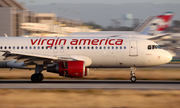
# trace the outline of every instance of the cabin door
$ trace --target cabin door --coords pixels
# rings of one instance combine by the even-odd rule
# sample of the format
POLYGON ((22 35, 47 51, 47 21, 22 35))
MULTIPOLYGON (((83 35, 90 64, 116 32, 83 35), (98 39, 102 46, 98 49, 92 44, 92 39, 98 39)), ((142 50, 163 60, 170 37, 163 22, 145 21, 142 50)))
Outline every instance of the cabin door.
POLYGON ((130 44, 129 47, 130 47, 129 50, 129 56, 138 56, 138 42, 135 40, 130 40, 129 43, 130 44))

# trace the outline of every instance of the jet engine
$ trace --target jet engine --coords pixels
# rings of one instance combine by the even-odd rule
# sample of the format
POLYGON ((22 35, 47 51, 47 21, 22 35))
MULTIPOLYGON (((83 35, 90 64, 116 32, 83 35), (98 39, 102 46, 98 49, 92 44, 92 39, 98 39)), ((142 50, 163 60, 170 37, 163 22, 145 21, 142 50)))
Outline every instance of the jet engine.
POLYGON ((60 76, 71 77, 83 77, 88 75, 89 73, 89 69, 87 68, 85 68, 85 62, 83 61, 60 61, 62 62, 57 62, 55 65, 47 67, 47 72, 58 73, 59 73, 60 76))

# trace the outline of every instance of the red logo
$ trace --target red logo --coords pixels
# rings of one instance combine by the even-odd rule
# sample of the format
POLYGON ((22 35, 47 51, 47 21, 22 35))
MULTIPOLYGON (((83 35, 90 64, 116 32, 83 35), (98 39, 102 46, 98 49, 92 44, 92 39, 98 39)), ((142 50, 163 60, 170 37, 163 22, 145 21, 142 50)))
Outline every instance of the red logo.
MULTIPOLYGON (((73 39, 68 43, 71 45, 122 45, 123 41, 123 39, 112 39, 106 38, 108 39, 73 39)), ((34 45, 42 45, 46 44, 48 47, 52 47, 54 45, 66 45, 67 41, 67 39, 62 39, 56 38, 58 39, 47 39, 42 38, 38 39, 31 39, 31 44, 34 45)))

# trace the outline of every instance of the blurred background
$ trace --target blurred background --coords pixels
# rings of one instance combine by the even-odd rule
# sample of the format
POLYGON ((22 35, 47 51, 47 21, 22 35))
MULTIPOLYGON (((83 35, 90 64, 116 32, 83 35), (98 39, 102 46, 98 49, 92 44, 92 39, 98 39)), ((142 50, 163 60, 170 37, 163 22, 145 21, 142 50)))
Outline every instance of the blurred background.
MULTIPOLYGON (((140 67, 137 73, 138 80, 151 80, 145 82, 141 81, 137 84, 133 83, 134 84, 122 80, 129 80, 129 69, 91 69, 90 75, 81 80, 78 84, 82 84, 86 89, 77 89, 73 88, 74 86, 80 87, 75 83, 67 82, 70 78, 65 79, 52 73, 44 73, 46 79, 45 83, 33 84, 29 83, 29 78, 33 71, 14 69, 10 71, 6 69, 0 69, 0 87, 8 86, 15 87, 19 87, 22 89, 0 89, 0 107, 3 108, 70 108, 145 108, 172 108, 177 108, 180 104, 180 95, 179 89, 179 84, 180 76, 179 72, 180 54, 180 0, 0 0, 0 36, 11 36, 15 37, 22 36, 39 36, 43 37, 50 36, 54 37, 57 36, 76 36, 80 35, 84 36, 88 34, 93 36, 96 35, 106 36, 121 35, 122 31, 134 31, 145 21, 153 16, 161 15, 165 12, 173 12, 175 15, 170 25, 165 31, 165 35, 171 34, 169 38, 158 38, 154 40, 156 42, 164 49, 168 50, 173 56, 172 64, 165 65, 161 67, 154 67, 145 69, 140 67), (100 81, 99 83, 91 81, 87 83, 82 81, 95 79, 95 81, 100 80, 114 80, 114 82, 109 83, 100 81), (86 87, 90 86, 91 82, 95 90, 87 89, 86 87), (71 86, 69 90, 65 88, 61 90, 59 87, 65 87, 69 85, 71 86), (102 88, 99 91, 97 86, 102 87, 108 87, 112 89, 104 89, 102 88), (108 85, 117 85, 118 88, 113 89, 108 85), (40 89, 29 89, 34 86, 42 88, 40 89), (53 89, 49 89, 48 87, 52 87, 53 89), (165 81, 158 81, 159 80, 167 80, 165 81)), ((133 32, 128 32, 129 36, 133 32)))
POLYGON ((124 0, 118 1, 120 0, 113 0, 109 1, 105 0, 73 0, 69 1, 65 0, 45 0, 47 1, 41 0, 0 0, 0 36, 4 36, 5 34, 9 36, 67 36, 71 36, 72 33, 77 32, 87 32, 87 33, 91 32, 110 31, 132 31, 141 24, 144 20, 150 16, 156 16, 161 14, 165 12, 174 12, 175 15, 171 24, 165 31, 167 33, 173 33, 171 37, 167 39, 155 40, 163 48, 169 51, 173 54, 174 58, 173 60, 179 61, 180 57, 180 11, 179 13, 180 7, 180 0, 170 0, 172 1, 166 0, 136 0, 130 1, 124 0))

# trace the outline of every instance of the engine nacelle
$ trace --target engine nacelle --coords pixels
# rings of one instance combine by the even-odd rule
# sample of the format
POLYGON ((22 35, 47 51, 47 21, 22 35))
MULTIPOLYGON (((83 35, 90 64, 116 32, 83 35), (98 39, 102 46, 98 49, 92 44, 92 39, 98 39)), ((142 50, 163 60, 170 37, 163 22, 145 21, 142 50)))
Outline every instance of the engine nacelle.
POLYGON ((89 74, 89 68, 85 68, 85 76, 88 76, 89 74))
POLYGON ((60 76, 71 77, 83 77, 88 75, 89 73, 89 69, 87 68, 85 68, 85 62, 83 61, 64 61, 56 63, 56 65, 49 67, 47 67, 47 72, 59 73, 60 76))

